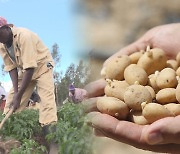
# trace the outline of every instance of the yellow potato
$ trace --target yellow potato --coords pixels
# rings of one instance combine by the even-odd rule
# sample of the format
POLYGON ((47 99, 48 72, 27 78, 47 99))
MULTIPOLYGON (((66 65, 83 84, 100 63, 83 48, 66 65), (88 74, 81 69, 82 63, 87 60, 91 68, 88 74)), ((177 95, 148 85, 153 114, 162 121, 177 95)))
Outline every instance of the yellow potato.
POLYGON ((166 117, 173 116, 170 112, 170 111, 166 109, 163 105, 155 103, 150 103, 146 104, 142 103, 142 109, 143 107, 142 114, 146 119, 149 123, 152 123, 158 120, 166 117))
POLYGON ((119 99, 123 101, 124 99, 124 93, 126 89, 129 85, 126 81, 122 81, 114 80, 112 81, 108 79, 106 79, 107 83, 107 84, 104 90, 105 91, 105 95, 110 97, 114 97, 119 99))
POLYGON ((152 74, 148 76, 148 85, 152 87, 154 90, 156 94, 159 90, 160 90, 158 86, 157 85, 156 80, 158 72, 155 72, 155 74, 152 74))
POLYGON ((129 114, 129 109, 127 105, 122 101, 116 98, 112 97, 99 97, 97 101, 97 107, 100 112, 113 116, 121 120, 125 120, 126 119, 128 114, 129 114))
POLYGON ((180 85, 179 83, 176 89, 176 98, 179 103, 180 103, 180 85))
POLYGON ((156 79, 157 86, 161 89, 168 88, 176 88, 176 87, 178 83, 176 76, 176 74, 175 70, 174 70, 170 68, 164 68, 158 75, 156 79))
POLYGON ((167 58, 164 51, 163 50, 158 48, 155 48, 145 52, 141 57, 138 62, 137 65, 141 67, 146 71, 148 75, 152 74, 156 71, 160 71, 166 67, 166 64, 167 58))
POLYGON ((148 76, 144 69, 140 67, 135 64, 132 64, 127 67, 126 68, 124 72, 124 77, 126 82, 131 85, 135 83, 135 81, 139 82, 140 85, 146 85, 148 81, 148 76))
POLYGON ((130 55, 129 56, 131 60, 132 65, 133 64, 137 64, 137 63, 140 58, 145 52, 146 51, 140 50, 142 51, 133 53, 130 55))
POLYGON ((131 111, 130 114, 130 120, 135 123, 140 125, 144 125, 148 124, 148 122, 142 114, 142 111, 131 111))
POLYGON ((178 52, 178 54, 176 56, 176 61, 178 62, 178 66, 180 66, 180 52, 178 52))
POLYGON ((150 93, 152 97, 153 100, 154 98, 155 100, 156 96, 154 89, 150 86, 145 86, 145 88, 147 88, 150 93))
POLYGON ((173 102, 177 102, 176 95, 176 89, 174 88, 167 88, 160 90, 156 95, 156 99, 158 103, 163 104, 165 104, 173 102))
POLYGON ((127 104, 130 109, 137 110, 142 110, 141 105, 141 103, 145 102, 149 103, 152 102, 152 97, 150 93, 147 88, 141 85, 132 85, 128 87, 124 94, 124 100, 126 104, 127 104))
POLYGON ((176 60, 172 59, 168 60, 167 61, 167 67, 170 68, 174 69, 176 71, 178 67, 178 62, 176 60))
POLYGON ((170 111, 172 115, 176 116, 180 115, 180 104, 170 103, 163 106, 170 111))
POLYGON ((103 73, 104 75, 105 73, 105 78, 109 79, 122 80, 124 79, 124 71, 127 66, 131 64, 131 60, 130 59, 127 55, 122 55, 124 56, 121 56, 114 58, 107 64, 103 73))
POLYGON ((176 71, 176 75, 180 77, 180 67, 178 67, 176 71))

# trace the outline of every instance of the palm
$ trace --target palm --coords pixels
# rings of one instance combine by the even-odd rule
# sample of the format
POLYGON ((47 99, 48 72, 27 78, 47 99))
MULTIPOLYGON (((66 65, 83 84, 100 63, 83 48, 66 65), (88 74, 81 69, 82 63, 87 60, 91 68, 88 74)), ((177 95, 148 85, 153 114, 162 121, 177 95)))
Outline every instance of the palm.
POLYGON ((159 120, 150 125, 147 125, 143 126, 135 124, 131 122, 125 121, 120 121, 113 117, 106 114, 102 114, 98 112, 93 112, 88 115, 91 117, 91 122, 93 123, 93 127, 99 131, 105 136, 116 140, 121 142, 126 143, 141 149, 153 151, 158 152, 163 152, 178 153, 180 150, 180 145, 179 147, 180 140, 177 135, 180 131, 180 127, 176 125, 176 121, 180 120, 180 116, 176 117, 177 118, 170 117, 159 120), (152 133, 153 132, 159 132, 159 130, 162 134, 165 133, 164 139, 165 138, 164 142, 160 143, 161 144, 151 145, 151 144, 148 139, 148 135, 152 133), (166 135, 168 131, 169 135, 167 137, 166 135), (172 126, 174 130, 174 132, 172 132, 172 131, 172 126))

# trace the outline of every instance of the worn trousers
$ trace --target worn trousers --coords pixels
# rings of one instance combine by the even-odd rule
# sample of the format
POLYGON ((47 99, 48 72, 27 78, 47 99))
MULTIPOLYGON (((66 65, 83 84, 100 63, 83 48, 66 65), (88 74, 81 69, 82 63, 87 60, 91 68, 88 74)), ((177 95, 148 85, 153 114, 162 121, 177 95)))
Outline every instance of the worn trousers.
MULTIPOLYGON (((57 121, 57 109, 55 100, 54 87, 53 77, 53 73, 52 69, 48 69, 47 71, 36 78, 31 80, 22 97, 20 105, 16 112, 19 112, 26 108, 28 102, 30 98, 35 87, 37 88, 37 91, 40 97, 40 102, 39 117, 39 121, 43 127, 44 126, 52 123, 56 123, 57 121)), ((13 98, 14 94, 14 90, 15 89, 11 88, 10 92, 9 92, 4 110, 4 114, 5 114, 9 111, 13 98)), ((18 87, 22 86, 21 85, 22 77, 18 77, 18 87)))

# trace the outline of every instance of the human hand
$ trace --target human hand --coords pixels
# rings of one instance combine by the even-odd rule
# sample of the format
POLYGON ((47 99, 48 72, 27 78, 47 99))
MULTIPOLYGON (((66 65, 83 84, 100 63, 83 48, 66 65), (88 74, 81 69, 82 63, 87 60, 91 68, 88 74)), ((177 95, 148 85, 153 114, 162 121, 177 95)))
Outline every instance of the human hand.
POLYGON ((145 50, 147 46, 150 46, 150 48, 160 48, 164 50, 168 57, 169 58, 175 58, 175 57, 180 50, 180 42, 179 44, 180 36, 180 24, 178 23, 176 24, 172 24, 164 25, 153 28, 148 31, 139 39, 133 43, 123 48, 115 54, 106 60, 104 64, 105 65, 114 57, 116 57, 120 55, 129 55, 133 53, 141 50, 145 50))
POLYGON ((117 119, 113 117, 106 114, 103 114, 99 112, 92 112, 88 114, 89 119, 89 123, 95 128, 95 132, 99 135, 101 136, 105 136, 113 139, 133 146, 140 149, 147 150, 155 152, 171 153, 175 154, 179 154, 180 150, 180 120, 180 116, 174 117, 170 117, 158 120, 150 125, 138 125, 134 123, 126 121, 120 121, 117 119))
POLYGON ((14 112, 19 108, 21 100, 21 95, 20 97, 18 93, 16 93, 15 95, 14 93, 13 99, 11 104, 11 108, 12 107, 14 112))
MULTIPOLYGON (((180 131, 180 116, 174 117, 170 117, 159 120, 150 125, 141 126, 127 121, 120 121, 113 117, 108 115, 97 112, 93 112, 88 115, 91 117, 90 123, 91 122, 96 131, 95 132, 102 135, 116 140, 121 142, 126 143, 141 149, 149 150, 157 152, 176 153, 180 153, 180 145, 179 147, 180 141, 179 137, 180 131), (153 132, 157 134, 160 138, 159 142, 155 142, 150 136, 153 132)), ((125 54, 128 55, 141 50, 145 50, 148 45, 152 48, 160 48, 164 50, 169 59, 171 58, 175 58, 177 54, 180 50, 180 42, 179 44, 180 36, 180 24, 170 24, 156 27, 150 30, 143 36, 137 41, 122 49, 117 53, 109 58, 105 61, 104 66, 114 57, 125 54)), ((86 87, 92 87, 87 90, 90 97, 96 97, 104 95, 105 81, 102 79, 89 84, 91 86, 87 85, 86 87)), ((92 102, 94 109, 96 105, 96 101, 92 102)))

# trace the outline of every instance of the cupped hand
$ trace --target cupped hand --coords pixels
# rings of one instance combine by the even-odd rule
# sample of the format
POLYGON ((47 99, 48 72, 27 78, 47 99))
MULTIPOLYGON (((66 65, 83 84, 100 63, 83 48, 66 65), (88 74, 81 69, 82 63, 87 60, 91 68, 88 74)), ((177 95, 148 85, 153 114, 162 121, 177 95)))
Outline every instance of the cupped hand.
POLYGON ((120 121, 113 117, 106 114, 103 114, 99 112, 92 112, 88 114, 89 119, 89 123, 91 123, 92 127, 94 127, 96 131, 102 135, 113 139, 133 146, 140 149, 147 150, 155 152, 159 152, 179 154, 180 152, 180 116, 174 117, 170 117, 158 120, 150 125, 138 125, 134 123, 127 121, 120 121))

